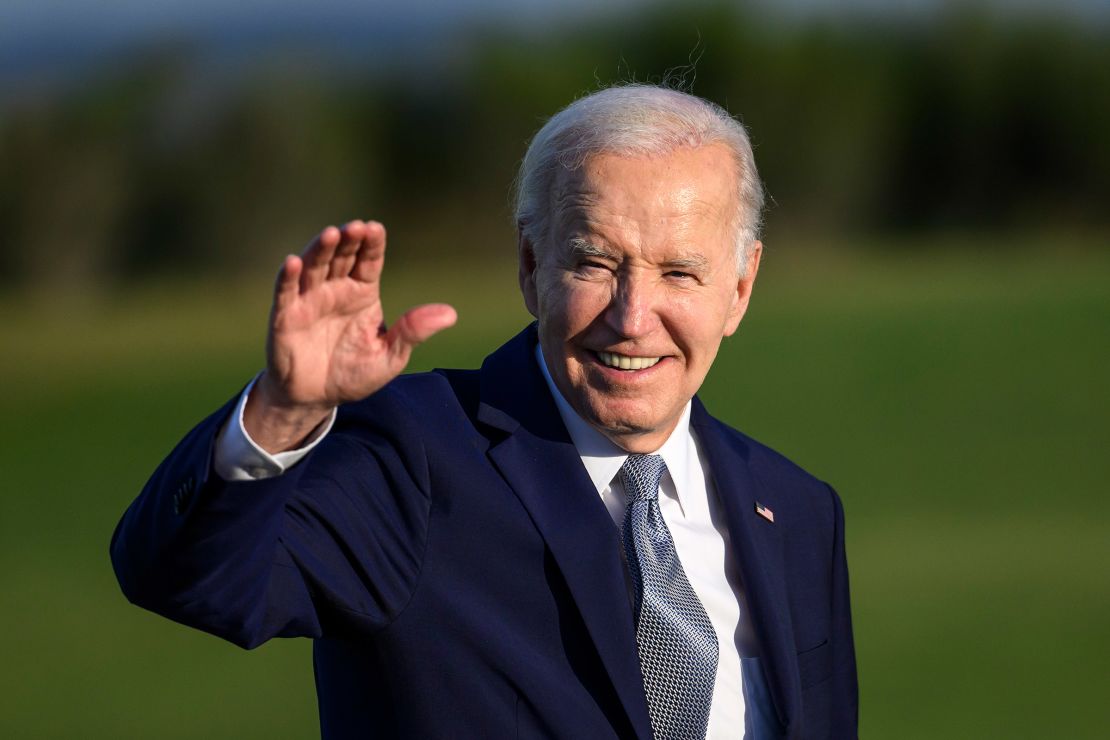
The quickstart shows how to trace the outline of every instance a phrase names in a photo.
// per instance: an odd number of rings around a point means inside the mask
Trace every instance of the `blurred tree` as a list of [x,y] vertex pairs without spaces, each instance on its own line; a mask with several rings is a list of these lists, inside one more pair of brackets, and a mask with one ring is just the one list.
[[979,9],[955,8],[930,19],[785,22],[719,2],[687,8],[664,5],[624,18],[530,30],[492,25],[479,28],[432,74],[414,60],[384,70],[339,68],[323,48],[252,60],[249,71],[203,64],[203,49],[179,45],[143,50],[123,73],[86,75],[77,86],[29,105],[10,106],[0,124],[0,267],[7,284],[63,281],[72,285],[156,273],[252,271],[295,249],[323,224],[349,217],[380,217],[390,225],[393,260],[512,253],[508,186],[527,140],[546,117],[589,88],[629,80],[676,83],[724,105],[748,123],[773,205],[767,217],[770,236],[813,236],[1033,229],[1105,234],[1110,223],[1110,57],[1107,28],[1044,18],[996,18]]

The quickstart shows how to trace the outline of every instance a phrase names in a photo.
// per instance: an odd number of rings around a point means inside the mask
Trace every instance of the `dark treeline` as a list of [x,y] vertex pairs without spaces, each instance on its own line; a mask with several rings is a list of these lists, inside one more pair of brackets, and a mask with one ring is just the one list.
[[684,82],[689,90],[723,104],[749,124],[769,194],[768,236],[913,235],[957,232],[1009,234],[1033,230],[1098,236],[1110,225],[1110,49],[1106,29],[1031,18],[994,22],[980,13],[949,13],[924,21],[787,24],[718,8],[683,14],[674,10],[527,35],[495,29],[476,30],[439,66],[392,64],[389,72],[338,70],[305,50],[230,81],[198,70],[198,52],[183,48],[135,54],[126,73],[90,75],[77,86],[8,108],[0,122],[0,272],[8,285],[62,280],[73,283],[165,273],[209,274],[272,265],[326,223],[357,216],[386,220],[394,245],[418,245],[420,256],[512,253],[508,187],[525,142],[546,116],[585,90],[620,80]]

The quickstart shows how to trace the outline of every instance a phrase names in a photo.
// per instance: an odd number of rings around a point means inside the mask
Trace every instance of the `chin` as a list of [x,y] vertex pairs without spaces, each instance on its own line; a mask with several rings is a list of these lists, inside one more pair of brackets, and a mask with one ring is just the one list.
[[631,437],[657,434],[665,425],[665,422],[655,419],[649,414],[622,413],[609,409],[597,409],[598,413],[591,413],[589,421],[607,436]]

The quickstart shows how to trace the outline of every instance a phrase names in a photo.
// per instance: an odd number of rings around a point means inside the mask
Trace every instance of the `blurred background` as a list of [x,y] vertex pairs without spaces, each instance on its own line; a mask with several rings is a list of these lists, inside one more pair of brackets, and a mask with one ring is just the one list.
[[722,104],[748,124],[769,195],[764,261],[751,310],[737,336],[728,341],[701,395],[718,416],[783,452],[838,488],[845,502],[861,686],[862,736],[869,738],[1105,738],[1110,630],[1110,7],[1104,0],[996,2],[782,0],[762,3],[494,0],[459,1],[5,0],[0,12],[0,434],[0,548],[6,573],[0,623],[0,736],[18,738],[313,737],[318,730],[308,641],[276,641],[249,653],[129,606],[117,589],[106,552],[112,528],[159,460],[191,425],[231,395],[261,366],[270,283],[280,261],[328,223],[373,216],[390,228],[387,311],[434,299],[456,304],[460,324],[417,352],[413,369],[473,365],[528,321],[516,291],[509,187],[527,140],[547,117],[581,94],[618,81],[670,82]]

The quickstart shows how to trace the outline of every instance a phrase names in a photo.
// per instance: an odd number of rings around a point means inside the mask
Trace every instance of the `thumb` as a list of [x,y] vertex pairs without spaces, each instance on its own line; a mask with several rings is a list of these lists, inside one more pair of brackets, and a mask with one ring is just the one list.
[[413,348],[443,329],[453,326],[457,320],[457,313],[452,306],[445,304],[426,304],[409,309],[390,327],[385,336],[386,341],[395,355],[406,361]]

